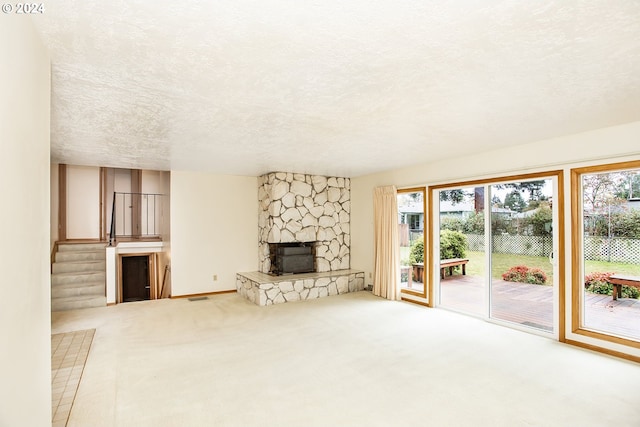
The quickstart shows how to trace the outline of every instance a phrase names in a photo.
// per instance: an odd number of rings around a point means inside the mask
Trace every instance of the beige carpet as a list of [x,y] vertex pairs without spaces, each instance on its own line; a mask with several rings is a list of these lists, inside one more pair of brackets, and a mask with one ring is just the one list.
[[53,333],[96,327],[96,333],[67,426],[530,426],[640,426],[640,366],[450,312],[379,299],[366,291],[314,300],[267,307],[257,307],[235,294],[220,295],[203,301],[168,300],[123,304],[111,307],[53,314]]

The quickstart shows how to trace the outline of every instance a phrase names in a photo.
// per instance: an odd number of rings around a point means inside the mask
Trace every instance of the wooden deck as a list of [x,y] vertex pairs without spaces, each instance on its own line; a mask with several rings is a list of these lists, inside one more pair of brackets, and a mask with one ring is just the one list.
[[[527,284],[494,280],[492,284],[493,290],[490,317],[547,331],[551,331],[553,327],[553,295],[551,286]],[[585,318],[584,326],[591,329],[632,338],[640,339],[640,300],[623,298],[613,301],[613,296],[585,293]],[[481,277],[456,275],[442,280],[440,306],[467,313],[484,316],[485,312],[483,300],[485,291]],[[412,287],[416,290],[422,287],[422,283],[414,283]]]

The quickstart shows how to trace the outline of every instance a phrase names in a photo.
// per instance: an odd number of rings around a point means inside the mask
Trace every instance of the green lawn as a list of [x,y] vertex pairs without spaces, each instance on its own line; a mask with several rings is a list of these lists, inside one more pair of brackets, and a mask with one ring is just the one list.
[[619,263],[600,261],[585,261],[585,273],[588,274],[594,272],[606,272],[619,273],[640,276],[640,265],[638,264]]
[[[547,257],[538,257],[512,254],[498,253],[492,254],[492,277],[495,279],[501,279],[503,274],[512,267],[519,265],[524,265],[531,268],[540,268],[547,276],[547,283],[551,285],[553,278],[553,269]],[[466,267],[466,271],[468,275],[484,275],[485,267],[484,253],[468,251],[466,257],[470,260]]]
[[[547,257],[538,257],[512,254],[494,253],[492,257],[492,277],[496,279],[501,279],[502,274],[506,272],[509,268],[519,265],[524,265],[534,268],[538,268],[545,272],[548,278],[547,283],[551,285],[553,278],[552,266]],[[588,274],[594,272],[607,272],[620,273],[640,276],[640,265],[599,261],[586,261],[585,266],[585,273]],[[470,260],[466,267],[467,275],[475,275],[480,276],[484,275],[485,264],[483,252],[479,252],[467,251],[466,257]],[[401,246],[400,251],[401,260],[405,260],[405,266],[408,262],[410,248]]]

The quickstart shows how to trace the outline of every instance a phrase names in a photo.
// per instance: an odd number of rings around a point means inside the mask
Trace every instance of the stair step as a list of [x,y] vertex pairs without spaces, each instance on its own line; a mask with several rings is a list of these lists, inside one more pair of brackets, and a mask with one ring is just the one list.
[[98,260],[105,260],[106,254],[104,250],[100,251],[74,251],[56,252],[55,258],[55,262],[85,261]]
[[72,272],[98,272],[105,271],[106,267],[106,261],[97,261],[81,261],[59,262],[55,262],[52,266],[52,273],[54,274]]
[[51,299],[78,296],[105,296],[105,282],[83,282],[81,283],[69,283],[52,286],[51,291]]
[[51,275],[51,284],[54,286],[71,283],[105,282],[106,277],[106,273],[103,271],[99,272],[80,272],[58,273]]
[[101,243],[95,242],[97,243],[58,243],[58,252],[81,251],[100,251],[106,249],[106,243]]
[[52,298],[51,303],[51,307],[52,311],[61,311],[99,307],[106,307],[106,296],[75,296],[73,297]]

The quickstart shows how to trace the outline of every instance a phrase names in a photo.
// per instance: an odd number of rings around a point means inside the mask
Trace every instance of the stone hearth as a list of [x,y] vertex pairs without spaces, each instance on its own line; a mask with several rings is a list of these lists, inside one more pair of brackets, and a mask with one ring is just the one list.
[[239,294],[257,305],[264,306],[289,302],[312,299],[364,290],[364,271],[347,269],[339,271],[319,273],[309,273],[284,276],[274,276],[260,272],[238,273],[236,277],[236,287]]

